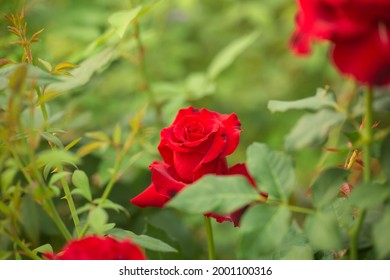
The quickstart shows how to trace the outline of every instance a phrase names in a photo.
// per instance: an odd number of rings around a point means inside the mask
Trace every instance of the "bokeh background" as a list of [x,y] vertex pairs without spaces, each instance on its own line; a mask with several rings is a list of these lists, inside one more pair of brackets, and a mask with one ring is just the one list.
[[[129,155],[142,150],[144,154],[121,176],[109,199],[124,206],[129,213],[109,211],[111,221],[119,227],[160,238],[180,250],[177,254],[157,254],[150,252],[150,258],[182,258],[191,259],[206,258],[206,246],[201,217],[186,216],[168,209],[139,209],[129,204],[129,199],[143,190],[151,182],[148,166],[152,161],[160,159],[157,148],[161,128],[170,124],[178,109],[189,106],[202,107],[228,114],[235,112],[241,121],[243,130],[239,147],[229,159],[231,164],[245,161],[245,149],[253,142],[264,142],[276,149],[283,149],[284,139],[303,112],[272,113],[266,108],[269,100],[293,100],[313,95],[318,87],[329,86],[336,92],[342,90],[350,81],[340,78],[328,61],[327,45],[317,44],[310,57],[297,57],[289,49],[289,39],[294,29],[296,8],[294,0],[218,0],[158,0],[150,10],[138,19],[138,30],[144,49],[144,74],[137,60],[137,45],[134,39],[134,26],[129,26],[122,40],[104,39],[110,27],[109,16],[122,11],[127,11],[139,4],[147,5],[151,1],[101,0],[41,0],[19,1],[1,0],[1,12],[6,13],[18,11],[24,6],[29,34],[44,28],[40,37],[41,41],[33,45],[34,63],[42,68],[38,58],[48,61],[54,65],[65,61],[78,64],[110,46],[118,46],[117,51],[85,84],[67,91],[49,102],[50,113],[56,126],[68,131],[61,139],[66,143],[83,136],[78,148],[91,140],[85,135],[98,131],[111,135],[117,124],[127,128],[128,119],[132,118],[148,104],[142,123],[142,131]],[[257,31],[258,37],[238,54],[230,64],[213,80],[210,88],[203,90],[204,84],[202,77],[217,54],[237,39]],[[109,168],[114,165],[115,149],[108,147],[90,153],[83,158],[82,168],[90,177],[96,195],[102,194],[101,186],[106,179]],[[302,197],[310,183],[310,174],[316,172],[315,167],[322,149],[315,147],[302,150],[294,154]],[[234,245],[237,235],[234,226],[228,223],[215,225],[218,258],[235,259]],[[7,29],[7,23],[3,17],[0,21],[0,56],[20,61],[21,50],[11,43],[15,38]],[[55,228],[42,212],[30,218],[37,218],[46,230],[35,238],[56,244]],[[150,99],[150,89],[154,97],[154,104]],[[145,75],[149,91],[145,90]]]

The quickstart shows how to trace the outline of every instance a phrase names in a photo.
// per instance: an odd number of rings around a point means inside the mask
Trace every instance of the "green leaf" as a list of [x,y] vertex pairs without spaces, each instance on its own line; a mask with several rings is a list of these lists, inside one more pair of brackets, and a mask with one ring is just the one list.
[[340,168],[331,168],[322,172],[313,184],[312,187],[312,196],[314,204],[317,208],[322,208],[328,205],[334,201],[338,194],[342,185],[346,182],[347,178],[346,178],[349,173],[348,171]]
[[122,205],[115,203],[108,199],[105,199],[102,204],[100,204],[101,198],[99,198],[94,200],[94,203],[98,204],[103,208],[107,209],[111,209],[117,211],[117,212],[122,211],[126,213],[127,213],[127,211]]
[[341,233],[336,217],[332,211],[327,212],[319,212],[313,215],[308,216],[305,221],[304,228],[307,235],[310,243],[315,249],[324,250],[336,250],[342,248],[342,237]]
[[366,184],[362,183],[364,184],[357,185],[352,191],[349,197],[350,202],[355,206],[362,209],[365,209],[373,207],[378,206],[390,197],[390,185],[375,184],[375,183],[370,184]]
[[268,109],[272,112],[284,112],[289,110],[294,109],[298,110],[303,109],[316,111],[320,109],[329,108],[334,108],[336,105],[335,99],[333,94],[329,93],[326,89],[318,88],[315,96],[310,97],[298,100],[290,101],[279,101],[273,100],[269,101],[268,105]]
[[79,163],[79,160],[77,156],[76,156],[72,153],[68,151],[60,150],[45,150],[38,155],[38,160],[41,164],[50,166],[50,168],[59,166],[63,164],[63,163],[67,163],[75,166],[75,165]]
[[153,251],[164,252],[177,252],[177,250],[169,245],[162,241],[146,235],[137,235],[133,232],[117,228],[111,230],[107,233],[111,234],[116,237],[121,239],[130,238],[133,242],[142,247]]
[[40,132],[40,135],[48,141],[54,144],[58,147],[62,149],[64,148],[63,144],[59,138],[52,134],[44,131]]
[[293,166],[293,162],[291,158],[283,153],[282,152],[274,151],[265,144],[257,143],[253,143],[247,150],[247,167],[251,175],[255,178],[257,185],[271,197],[285,201],[288,199],[293,189],[295,182],[295,174]]
[[81,195],[89,201],[93,200],[92,199],[92,198],[89,181],[87,176],[84,171],[80,170],[75,170],[72,177],[72,182],[77,189],[72,190],[72,194],[79,194]]
[[99,207],[96,207],[91,210],[88,216],[87,222],[94,231],[94,233],[100,234],[104,233],[107,229],[108,214],[105,210]]
[[327,109],[323,109],[314,114],[306,114],[300,118],[294,127],[287,136],[285,140],[285,148],[288,150],[298,150],[302,148],[321,144],[325,142],[330,132],[333,127],[344,122],[347,116],[343,113]]
[[290,212],[286,206],[273,207],[263,204],[252,206],[246,213],[245,213],[241,221],[240,228],[241,235],[240,242],[240,251],[243,258],[250,259],[256,259],[266,254],[270,253],[279,248],[279,246],[288,232],[289,228]]
[[33,84],[37,86],[41,86],[57,82],[60,80],[56,77],[31,64],[26,64],[22,63],[20,64],[14,64],[5,66],[0,68],[0,77],[8,81],[8,80],[11,76],[12,75],[22,67],[25,67],[27,72],[26,77],[26,81],[29,86]]
[[53,253],[53,249],[51,245],[52,244],[45,244],[43,245],[42,245],[38,247],[33,250],[34,253]]
[[128,11],[123,11],[117,12],[109,16],[108,20],[111,25],[115,30],[117,34],[122,39],[124,35],[128,27],[128,26],[131,22],[132,21],[137,18],[140,13],[141,9],[142,11],[142,6],[138,6],[133,9]]
[[383,259],[388,258],[390,255],[390,246],[389,237],[388,233],[390,232],[390,207],[387,207],[386,211],[384,213],[383,217],[379,222],[374,225],[373,232],[373,239],[375,248],[378,254],[378,258]]
[[210,64],[208,70],[207,74],[210,79],[214,79],[222,72],[231,65],[238,56],[247,48],[254,43],[259,36],[259,32],[256,31],[250,34],[244,36],[237,39],[232,42],[217,54]]
[[346,230],[350,230],[353,225],[354,221],[353,212],[353,207],[349,198],[343,197],[339,198],[338,198],[332,203],[332,207],[336,216],[338,223],[340,227]]
[[390,179],[390,135],[388,135],[383,141],[381,147],[380,160],[382,167],[383,172],[385,173],[389,181]]
[[253,188],[245,177],[236,175],[228,176],[223,176],[207,175],[185,188],[166,205],[189,213],[200,214],[207,212],[215,212],[221,214],[227,214],[261,198],[258,192]]
[[[101,68],[106,65],[112,60],[114,52],[114,48],[108,48],[87,59],[80,64],[78,68],[74,69],[70,72],[72,76],[69,77],[67,76],[62,77],[61,81],[54,83],[50,85],[46,88],[46,93],[39,102],[44,103],[50,99],[54,98],[58,96],[57,92],[61,92],[68,91],[75,88],[85,85],[91,78],[95,72]],[[56,92],[55,94],[50,95],[50,92]],[[49,95],[46,98],[45,95]]]
[[66,177],[72,173],[65,171],[61,171],[63,172],[59,172],[52,175],[49,182],[49,185],[53,185],[60,180],[65,177]]
[[207,95],[209,95],[215,92],[216,86],[204,73],[195,72],[197,73],[192,73],[187,77],[185,85],[190,98],[195,99],[199,99]]

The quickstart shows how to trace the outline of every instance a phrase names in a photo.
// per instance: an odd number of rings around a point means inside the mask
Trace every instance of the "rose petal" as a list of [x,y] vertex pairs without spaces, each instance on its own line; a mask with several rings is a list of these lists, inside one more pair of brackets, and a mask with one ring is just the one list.
[[186,185],[182,182],[177,180],[177,175],[175,171],[174,167],[170,166],[165,163],[161,162],[154,162],[149,167],[152,173],[152,182],[154,185],[156,191],[160,194],[164,196],[172,198],[175,194],[182,190]]
[[390,30],[388,27],[384,34],[380,34],[379,30],[359,39],[336,43],[333,48],[332,53],[332,57],[335,64],[342,73],[351,75],[361,82],[366,84],[375,85],[384,85],[390,83]]
[[234,152],[234,151],[237,147],[239,143],[240,137],[240,133],[242,132],[241,125],[240,121],[235,113],[234,113],[230,115],[224,115],[228,117],[222,120],[222,122],[225,128],[226,141],[226,145],[224,150],[221,156],[227,156]]
[[160,208],[164,207],[165,203],[169,201],[171,197],[163,195],[157,192],[153,183],[147,187],[144,191],[135,197],[130,200],[131,203],[139,207],[156,207]]

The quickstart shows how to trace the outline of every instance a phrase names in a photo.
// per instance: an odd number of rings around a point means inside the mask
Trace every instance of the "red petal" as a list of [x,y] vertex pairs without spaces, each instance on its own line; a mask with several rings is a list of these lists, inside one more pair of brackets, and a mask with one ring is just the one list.
[[160,208],[164,207],[165,203],[169,201],[170,197],[161,194],[156,191],[155,187],[152,182],[152,184],[148,187],[141,193],[135,197],[130,200],[131,203],[139,207],[156,207]]
[[177,177],[176,173],[173,167],[166,164],[162,162],[155,162],[150,165],[150,169],[152,173],[152,181],[154,185],[156,191],[160,194],[164,196],[172,198],[175,194],[182,190],[186,185],[186,184],[176,179]]

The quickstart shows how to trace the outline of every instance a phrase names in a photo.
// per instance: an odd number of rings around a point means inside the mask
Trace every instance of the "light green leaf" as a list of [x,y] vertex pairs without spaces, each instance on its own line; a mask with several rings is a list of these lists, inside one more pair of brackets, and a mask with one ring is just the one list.
[[23,63],[19,64],[13,64],[5,66],[0,68],[0,77],[6,81],[21,67],[26,67],[27,72],[26,77],[26,81],[30,86],[33,82],[36,86],[40,86],[49,84],[54,83],[59,81],[59,78],[56,77],[31,64],[26,64]]
[[81,195],[89,201],[93,200],[92,199],[92,198],[89,181],[87,176],[84,171],[80,170],[75,170],[72,177],[72,182],[76,188],[72,192],[72,194],[79,194]]
[[94,231],[94,233],[100,234],[104,233],[107,229],[106,225],[108,220],[108,216],[107,212],[103,209],[99,207],[97,207],[92,209],[89,213],[87,221],[89,225]]
[[361,209],[365,209],[378,206],[390,197],[390,185],[386,185],[371,183],[373,184],[361,184],[354,187],[349,197],[350,202],[355,206]]
[[298,100],[290,101],[282,101],[270,100],[268,104],[268,109],[272,112],[284,112],[292,109],[296,109],[298,110],[303,109],[316,111],[320,109],[329,108],[333,108],[337,105],[333,94],[329,93],[326,89],[318,88],[315,96],[310,97]]
[[260,33],[256,31],[248,35],[246,35],[237,39],[232,42],[217,54],[210,64],[207,73],[208,77],[212,80],[216,78],[220,73],[230,66],[239,55],[247,48],[254,43],[257,38],[259,37]]
[[338,225],[336,217],[332,211],[327,212],[319,212],[313,215],[308,216],[305,221],[304,228],[309,240],[309,241],[313,248],[321,250],[336,250],[342,248],[342,237],[340,229]]
[[390,255],[390,246],[389,237],[388,233],[390,232],[390,207],[387,207],[386,211],[384,213],[383,217],[379,222],[374,225],[373,232],[373,237],[374,245],[380,259],[388,258]]
[[295,183],[295,174],[293,166],[293,162],[291,158],[283,153],[278,151],[274,151],[265,144],[257,143],[253,143],[247,150],[247,167],[250,173],[255,179],[259,187],[260,185],[262,190],[269,194],[270,197],[287,201],[287,200],[291,193]]
[[271,253],[276,249],[280,249],[279,246],[288,232],[289,228],[290,212],[288,208],[284,206],[277,207],[273,207],[263,204],[252,206],[246,213],[245,213],[241,221],[240,228],[240,256],[246,259],[257,259],[266,254]]
[[342,185],[346,182],[347,178],[346,178],[349,173],[348,171],[340,168],[331,168],[322,172],[313,184],[312,187],[312,196],[314,204],[319,208],[322,208],[328,205],[334,201],[338,194]]
[[94,200],[94,203],[98,204],[103,208],[107,209],[111,209],[117,211],[117,212],[122,211],[126,213],[127,213],[127,211],[122,205],[115,203],[108,199],[105,199],[102,204],[100,204],[101,198],[99,198]]
[[108,233],[120,239],[130,238],[133,242],[142,247],[153,251],[164,252],[177,252],[177,250],[169,245],[162,241],[146,235],[137,235],[133,232],[117,228],[110,230]]
[[49,185],[53,185],[60,180],[65,177],[66,177],[72,173],[65,171],[61,171],[63,172],[59,172],[52,175],[49,182]]
[[185,188],[166,205],[189,213],[200,214],[207,212],[215,212],[219,214],[227,214],[261,198],[258,192],[253,188],[245,177],[236,175],[228,176],[223,176],[207,175]]
[[137,6],[137,7],[131,10],[127,11],[123,11],[117,12],[109,16],[108,20],[111,25],[115,30],[118,36],[121,38],[123,37],[127,29],[129,24],[139,15],[141,10],[142,10],[142,6]]
[[314,114],[306,114],[300,118],[294,127],[287,136],[285,140],[285,148],[288,150],[298,150],[302,148],[321,144],[325,142],[330,132],[333,127],[344,122],[347,116],[343,113],[327,109],[323,109]]
[[55,167],[56,167],[63,164],[63,163],[67,163],[75,166],[75,165],[79,163],[79,160],[77,156],[72,153],[68,151],[60,150],[45,150],[38,155],[38,160],[41,164],[50,166],[50,168]]
[[[87,59],[79,65],[79,67],[70,71],[71,77],[66,76],[62,77],[61,81],[50,85],[46,89],[46,94],[50,96],[48,98],[54,98],[58,96],[58,94],[50,97],[51,92],[62,92],[66,91],[85,85],[91,78],[94,73],[101,68],[106,65],[112,60],[114,52],[114,48],[107,48],[99,53]],[[40,103],[47,102],[44,95]]]
[[53,253],[53,249],[51,245],[52,244],[45,244],[43,245],[38,247],[33,250],[34,253]]
[[216,87],[214,83],[203,73],[195,72],[197,73],[191,73],[186,79],[186,83],[185,83],[187,94],[188,92],[189,98],[195,99],[198,99],[211,94],[215,92]]

